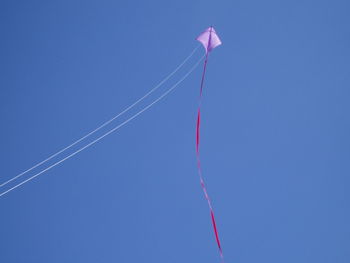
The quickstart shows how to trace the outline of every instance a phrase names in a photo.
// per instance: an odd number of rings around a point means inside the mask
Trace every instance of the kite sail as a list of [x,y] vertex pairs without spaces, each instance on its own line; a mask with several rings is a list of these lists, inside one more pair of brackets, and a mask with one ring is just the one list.
[[199,35],[196,39],[201,42],[205,49],[205,58],[200,87],[199,103],[197,115],[196,132],[196,152],[198,172],[201,186],[208,204],[210,211],[211,219],[215,237],[222,261],[223,261],[223,253],[219,237],[215,218],[213,209],[204,181],[202,174],[202,169],[201,167],[199,145],[200,147],[200,132],[201,110],[201,105],[204,82],[205,77],[208,58],[210,52],[216,47],[222,44],[221,40],[216,33],[212,25]]

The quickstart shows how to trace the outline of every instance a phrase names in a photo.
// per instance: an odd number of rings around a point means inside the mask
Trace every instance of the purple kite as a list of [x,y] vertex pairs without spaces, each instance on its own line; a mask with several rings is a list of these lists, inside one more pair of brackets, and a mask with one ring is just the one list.
[[221,259],[223,260],[223,253],[219,237],[215,219],[214,212],[212,206],[211,201],[208,195],[207,191],[202,174],[201,164],[200,159],[199,144],[200,146],[200,120],[201,116],[200,112],[201,108],[202,93],[203,89],[206,70],[209,53],[216,47],[222,44],[222,43],[215,31],[212,26],[208,28],[195,39],[202,43],[205,49],[206,53],[200,88],[199,102],[197,119],[196,130],[196,147],[197,163],[198,171],[200,179],[200,183],[209,206],[212,223],[215,236]]

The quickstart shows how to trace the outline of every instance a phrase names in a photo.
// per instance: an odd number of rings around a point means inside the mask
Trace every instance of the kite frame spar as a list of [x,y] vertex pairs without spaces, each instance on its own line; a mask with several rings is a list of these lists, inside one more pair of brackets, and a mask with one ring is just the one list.
[[182,68],[185,63],[192,57],[199,47],[200,46],[196,46],[193,50],[173,71],[148,92],[122,111],[87,134],[72,143],[64,148],[51,155],[47,158],[31,167],[15,176],[4,182],[0,184],[0,188],[5,186],[11,182],[23,176],[34,169],[40,166],[62,153],[69,149],[80,142],[94,134],[124,114],[157,90],[158,89],[177,72]]

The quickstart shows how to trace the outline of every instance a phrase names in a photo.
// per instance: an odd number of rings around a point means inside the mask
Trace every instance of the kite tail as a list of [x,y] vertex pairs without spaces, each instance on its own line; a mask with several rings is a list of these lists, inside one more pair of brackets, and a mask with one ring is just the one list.
[[204,64],[204,67],[202,75],[200,90],[199,103],[197,116],[196,131],[196,148],[197,164],[198,172],[200,180],[200,183],[209,207],[213,229],[222,262],[224,262],[223,252],[222,249],[216,224],[216,222],[213,209],[204,181],[202,174],[201,164],[200,159],[200,153],[199,149],[200,143],[200,130],[201,112],[201,108],[202,94],[204,83],[205,76],[208,57],[209,52],[208,54],[207,52],[206,57]]

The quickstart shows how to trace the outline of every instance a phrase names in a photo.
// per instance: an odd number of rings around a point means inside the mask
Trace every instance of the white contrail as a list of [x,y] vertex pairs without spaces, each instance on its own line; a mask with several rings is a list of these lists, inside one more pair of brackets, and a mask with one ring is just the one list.
[[159,97],[158,98],[128,119],[96,139],[85,146],[83,147],[57,162],[38,173],[25,180],[0,194],[0,197],[28,182],[47,171],[61,163],[69,159],[75,155],[96,143],[101,140],[105,137],[122,127],[142,113],[151,107],[159,101],[166,96],[172,91],[182,82],[190,75],[203,59],[206,56],[202,56],[190,70],[177,82],[170,88]]
[[53,154],[44,160],[40,162],[21,173],[6,181],[1,184],[0,183],[0,187],[2,187],[22,176],[34,169],[50,160],[65,151],[83,140],[87,138],[107,125],[128,111],[140,102],[142,101],[155,91],[162,85],[178,71],[193,55],[195,52],[199,47],[198,45],[185,59],[178,67],[160,82],[153,88],[143,96],[137,100],[132,104],[119,113],[115,116],[84,136],[74,142],[66,147]]

